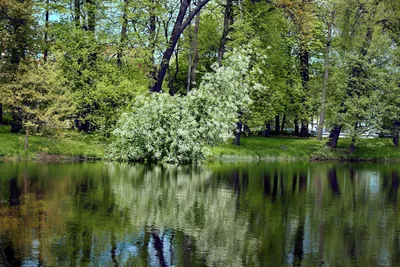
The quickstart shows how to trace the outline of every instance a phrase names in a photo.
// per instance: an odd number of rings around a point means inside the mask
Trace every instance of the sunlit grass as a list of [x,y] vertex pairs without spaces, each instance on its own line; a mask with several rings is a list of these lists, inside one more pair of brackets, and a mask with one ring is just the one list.
[[299,160],[303,161],[314,160],[368,160],[372,161],[387,160],[400,161],[400,149],[394,147],[394,146],[389,138],[365,139],[359,139],[355,153],[348,153],[351,141],[350,139],[339,139],[338,148],[334,150],[325,147],[326,139],[320,142],[314,138],[305,139],[290,137],[245,137],[241,139],[241,146],[238,147],[230,143],[221,145],[212,149],[212,159],[251,161],[252,160]]
[[98,141],[93,136],[75,133],[65,133],[61,136],[50,137],[46,136],[29,136],[29,148],[26,152],[24,149],[24,134],[15,134],[9,133],[9,126],[0,126],[0,156],[9,158],[12,157],[19,157],[34,158],[39,155],[56,155],[73,157],[96,158],[102,158],[104,155],[104,149],[105,145]]

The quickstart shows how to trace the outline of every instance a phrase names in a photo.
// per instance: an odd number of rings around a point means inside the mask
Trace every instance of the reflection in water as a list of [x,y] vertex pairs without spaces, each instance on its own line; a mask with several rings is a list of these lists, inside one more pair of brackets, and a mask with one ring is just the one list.
[[202,167],[183,167],[134,165],[105,163],[44,165],[0,163],[0,266],[360,266],[400,266],[400,226],[397,216],[399,181],[399,167],[394,165],[321,163],[317,164],[276,163],[254,164],[212,164]]

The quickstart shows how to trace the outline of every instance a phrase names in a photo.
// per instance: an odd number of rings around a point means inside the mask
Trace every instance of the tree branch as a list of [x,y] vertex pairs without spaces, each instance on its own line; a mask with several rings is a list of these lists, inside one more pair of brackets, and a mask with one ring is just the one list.
[[196,15],[210,0],[204,0],[200,2],[199,2],[195,9],[191,12],[187,18],[181,26],[179,30],[181,31],[179,32],[183,32],[183,30],[189,25],[192,20]]

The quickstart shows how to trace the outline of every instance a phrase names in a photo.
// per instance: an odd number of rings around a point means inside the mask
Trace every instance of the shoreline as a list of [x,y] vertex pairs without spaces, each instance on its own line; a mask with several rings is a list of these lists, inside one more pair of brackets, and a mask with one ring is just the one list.
[[[313,138],[306,139],[284,136],[273,136],[267,137],[250,136],[241,138],[241,146],[236,146],[230,143],[222,144],[211,149],[211,153],[203,162],[317,162],[400,162],[400,149],[395,147],[388,138],[362,139],[358,140],[356,151],[349,155],[348,149],[351,139],[341,138],[336,149],[330,149],[325,146],[326,139],[321,142]],[[30,136],[30,146],[26,152],[23,148],[23,136],[18,134],[10,134],[5,127],[0,127],[0,162],[34,162],[43,163],[78,162],[111,161],[106,155],[107,140],[100,141],[96,136],[71,132],[66,132],[57,137],[35,136]]]

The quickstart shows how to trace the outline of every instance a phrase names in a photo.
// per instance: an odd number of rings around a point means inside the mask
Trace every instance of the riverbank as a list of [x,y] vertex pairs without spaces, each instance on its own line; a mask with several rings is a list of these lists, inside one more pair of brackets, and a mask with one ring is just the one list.
[[[347,153],[351,140],[349,139],[340,139],[338,147],[335,151],[325,147],[326,140],[319,142],[314,138],[304,139],[293,137],[245,137],[241,139],[241,146],[239,147],[230,144],[223,144],[212,149],[212,154],[207,161],[393,161],[400,162],[400,149],[395,148],[389,138],[369,139],[361,139],[358,144],[355,152],[351,154]],[[98,141],[93,135],[81,134],[74,132],[66,132],[57,137],[35,136],[30,136],[29,141],[29,148],[26,152],[24,149],[24,134],[13,134],[9,133],[9,126],[0,126],[0,161],[17,161],[21,160],[46,162],[83,161],[100,160],[104,158],[107,143]]]
[[209,160],[236,161],[336,161],[400,161],[400,150],[394,146],[389,138],[366,139],[360,139],[355,152],[350,154],[348,153],[351,139],[339,139],[338,148],[334,150],[330,149],[325,146],[326,140],[319,142],[316,138],[302,139],[294,137],[245,137],[241,139],[241,146],[238,147],[232,144],[227,144],[216,147],[212,149],[212,156]]
[[41,136],[29,136],[29,146],[28,150],[24,151],[24,140],[25,136],[22,134],[13,134],[9,133],[9,126],[0,126],[0,161],[16,161],[21,160],[47,162],[72,161],[83,161],[98,160],[104,158],[104,149],[107,145],[88,135],[81,134],[74,132],[68,132],[64,133],[60,136],[55,137]]

